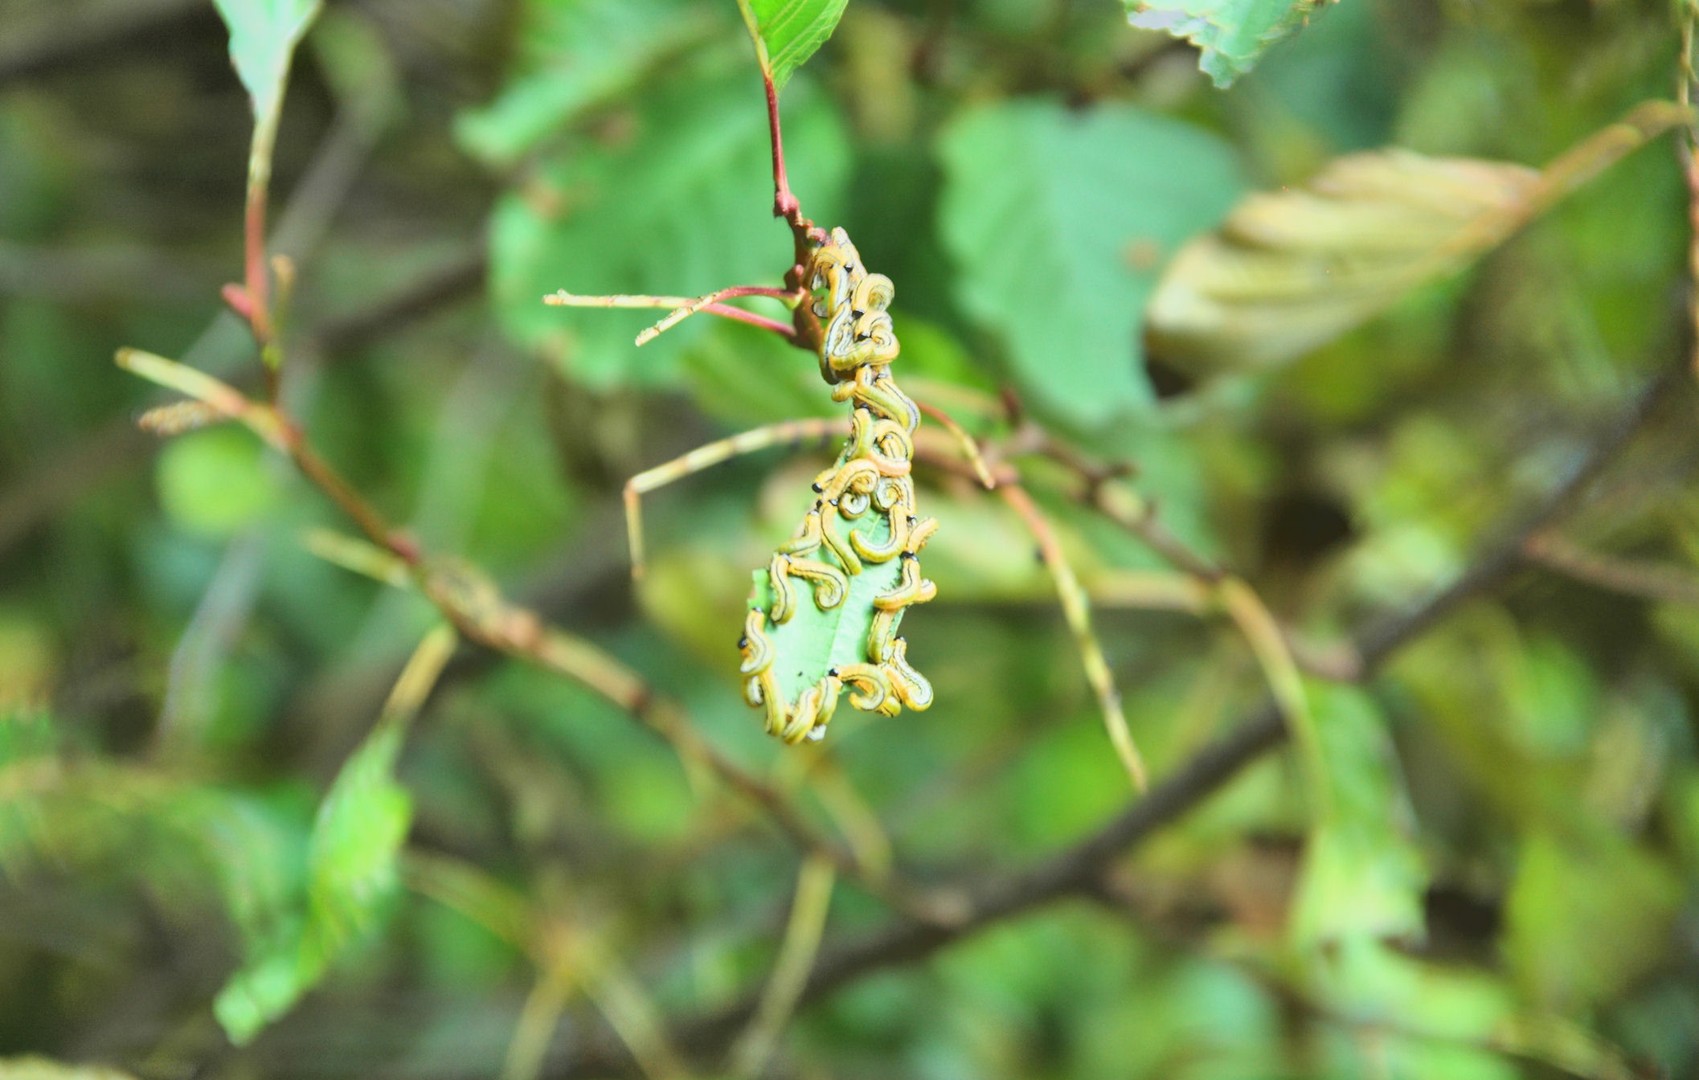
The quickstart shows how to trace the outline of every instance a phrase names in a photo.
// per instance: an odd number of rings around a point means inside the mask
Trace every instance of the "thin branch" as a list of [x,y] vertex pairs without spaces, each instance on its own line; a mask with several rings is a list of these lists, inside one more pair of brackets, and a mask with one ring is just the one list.
[[1699,577],[1675,567],[1648,561],[1601,555],[1582,548],[1548,531],[1531,536],[1524,546],[1524,553],[1531,560],[1548,569],[1577,581],[1614,592],[1663,603],[1699,606]]
[[1131,734],[1113,676],[1091,624],[1089,601],[1062,549],[1053,529],[1022,486],[1017,483],[1005,483],[994,490],[1019,516],[1037,543],[1040,555],[1055,584],[1059,602],[1081,658],[1089,682],[1097,698],[1111,744],[1136,790],[1142,793],[1148,789],[1147,768]]
[[833,867],[817,857],[808,858],[802,866],[784,938],[775,966],[750,1024],[732,1051],[731,1074],[741,1077],[760,1078],[792,1014],[816,956],[830,904],[834,879]]

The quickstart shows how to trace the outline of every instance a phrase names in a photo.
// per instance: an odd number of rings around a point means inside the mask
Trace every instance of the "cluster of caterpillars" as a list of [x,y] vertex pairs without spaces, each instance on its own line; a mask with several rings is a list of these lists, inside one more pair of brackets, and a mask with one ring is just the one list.
[[[821,738],[845,690],[853,707],[894,717],[904,707],[919,711],[931,705],[932,691],[928,681],[906,661],[906,641],[896,634],[905,608],[934,597],[936,586],[921,575],[918,554],[938,525],[935,519],[917,517],[912,477],[913,437],[919,418],[917,406],[896,384],[888,368],[900,351],[888,309],[894,290],[889,277],[867,272],[844,230],[836,229],[813,252],[806,278],[813,313],[822,325],[818,361],[835,401],[851,403],[852,433],[840,457],[813,481],[815,500],[793,537],[778,549],[764,574],[759,573],[740,644],[747,701],[765,710],[767,731],[789,743]],[[817,675],[781,656],[773,641],[806,602],[827,613],[849,601],[857,585],[874,588],[872,624],[857,658],[809,658],[827,667]]]

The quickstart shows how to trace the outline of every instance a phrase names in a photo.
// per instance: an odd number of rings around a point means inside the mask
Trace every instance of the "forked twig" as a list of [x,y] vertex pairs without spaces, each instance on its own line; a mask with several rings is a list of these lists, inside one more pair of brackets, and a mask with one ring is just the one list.
[[736,457],[771,448],[847,435],[850,427],[843,418],[805,418],[770,424],[700,446],[676,458],[633,476],[623,488],[633,579],[642,579],[646,567],[645,548],[641,514],[641,496]]
[[701,312],[752,325],[778,334],[788,340],[795,335],[791,325],[720,302],[727,299],[746,297],[766,297],[780,300],[794,307],[799,298],[793,291],[765,286],[733,286],[699,297],[688,297],[630,294],[592,295],[573,294],[563,289],[543,297],[543,303],[554,306],[624,309],[670,309],[668,315],[638,334],[635,340],[637,346],[645,345],[690,315]]

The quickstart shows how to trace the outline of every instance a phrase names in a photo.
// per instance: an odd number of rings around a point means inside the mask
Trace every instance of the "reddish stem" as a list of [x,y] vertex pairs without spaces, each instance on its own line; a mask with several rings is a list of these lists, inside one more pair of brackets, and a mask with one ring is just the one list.
[[801,217],[800,203],[789,187],[782,142],[781,125],[777,89],[770,75],[765,70],[762,74],[768,109],[773,173],[775,189],[774,215],[787,221],[795,231]]
[[394,527],[374,508],[316,452],[293,421],[278,412],[284,448],[300,471],[351,519],[371,542],[390,551],[411,567],[418,568],[422,559],[422,554],[416,542],[404,532]]
[[825,240],[827,235],[809,219],[803,215],[799,200],[790,189],[783,147],[778,93],[769,73],[763,71],[762,76],[767,102],[775,193],[773,213],[790,225],[794,237],[796,267],[800,268],[808,263],[813,246]]
[[220,290],[221,297],[229,308],[244,321],[251,324],[253,316],[253,306],[243,285],[235,283],[226,283]]
[[[732,306],[715,303],[706,306],[701,309],[704,313],[713,314],[775,332],[789,340],[793,340],[795,336],[795,329],[789,324]],[[779,295],[786,296],[790,295],[781,291]]]
[[717,291],[713,294],[722,299],[757,296],[776,299],[789,303],[797,299],[796,290],[770,286],[749,285],[728,287]]
[[269,308],[269,284],[265,253],[266,190],[263,186],[251,185],[248,191],[245,219],[245,285],[249,310],[248,317],[255,338],[262,348],[270,343],[271,335]]
[[[777,89],[769,72],[763,70],[762,76],[767,102],[775,194],[773,213],[789,226],[793,235],[793,264],[784,277],[789,293],[806,296],[808,267],[815,247],[827,240],[827,235],[802,213],[800,202],[789,186],[782,140],[782,129]],[[803,302],[794,307],[792,326],[783,331],[792,344],[805,350],[815,350],[821,337],[821,330],[809,303]]]

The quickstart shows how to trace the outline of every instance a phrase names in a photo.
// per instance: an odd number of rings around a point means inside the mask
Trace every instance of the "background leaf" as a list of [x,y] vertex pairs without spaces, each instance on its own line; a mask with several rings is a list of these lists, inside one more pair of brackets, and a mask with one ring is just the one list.
[[1372,700],[1357,691],[1311,683],[1307,687],[1326,764],[1330,812],[1310,836],[1304,857],[1303,874],[1293,904],[1293,938],[1307,946],[1335,943],[1345,938],[1418,940],[1423,932],[1422,894],[1428,879],[1415,838],[1415,822],[1398,774],[1391,740]]
[[1400,149],[1336,158],[1303,188],[1254,194],[1236,207],[1218,231],[1187,244],[1166,270],[1147,311],[1152,345],[1164,361],[1200,367],[1225,364],[1249,366],[1284,363],[1384,311],[1421,283],[1456,270],[1498,244],[1572,190],[1578,178],[1594,176],[1668,126],[1674,117],[1673,108],[1650,104],[1582,143],[1541,171],[1503,162],[1426,157]]
[[1225,87],[1250,69],[1266,49],[1304,24],[1327,0],[1124,0],[1132,26],[1163,31],[1188,40],[1201,50],[1200,67],[1220,87]]
[[213,1009],[232,1041],[242,1045],[291,1008],[300,997],[318,983],[330,966],[377,920],[395,894],[398,855],[411,818],[411,800],[392,776],[403,733],[398,725],[381,724],[344,764],[319,810],[308,851],[305,911],[294,911],[278,921],[243,966],[218,993]]
[[157,464],[156,479],[162,507],[184,529],[206,536],[227,537],[260,519],[277,501],[279,485],[273,462],[266,456],[265,448],[247,432],[229,427],[220,427],[177,438],[162,451]]
[[436,681],[457,643],[453,631],[441,626],[426,636],[404,669],[376,726],[341,768],[319,808],[308,850],[305,911],[292,912],[219,992],[213,1010],[233,1042],[244,1044],[286,1011],[321,979],[327,969],[373,926],[397,891],[399,857],[412,817],[412,799],[393,776],[407,727]]
[[749,6],[755,16],[759,33],[766,50],[770,73],[775,86],[783,87],[793,73],[815,53],[831,36],[846,8],[847,0],[748,0]]
[[685,0],[579,0],[569,3],[523,5],[518,68],[491,104],[461,113],[454,129],[461,145],[490,165],[509,168],[595,106],[608,103],[633,90],[659,66],[703,41],[712,30],[729,27],[729,19],[716,18],[712,6]]
[[1141,369],[1140,316],[1159,269],[1183,240],[1217,222],[1240,192],[1239,172],[1227,144],[1202,129],[1126,105],[1102,104],[1080,113],[1048,102],[1016,101],[972,109],[956,119],[942,137],[941,152],[946,175],[939,225],[955,268],[955,294],[963,309],[1004,341],[1017,387],[1035,403],[1076,426],[1098,426],[1151,402],[1151,390]]

